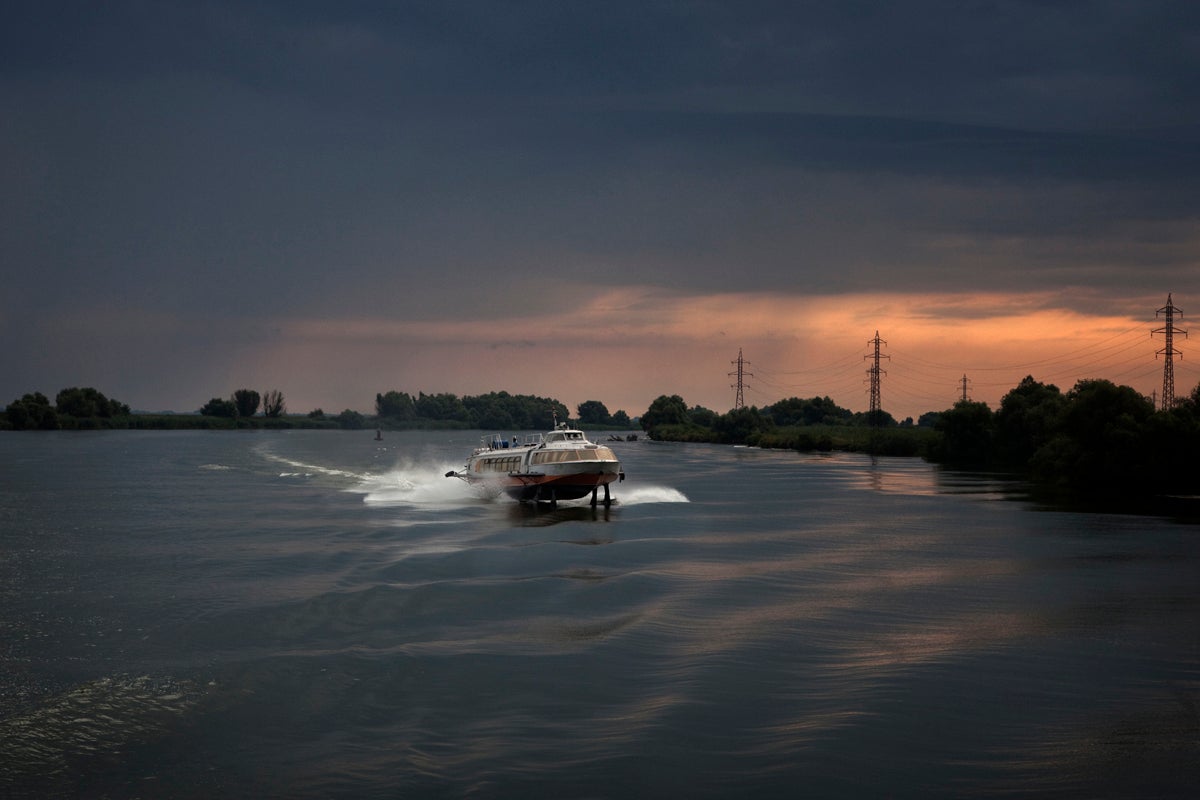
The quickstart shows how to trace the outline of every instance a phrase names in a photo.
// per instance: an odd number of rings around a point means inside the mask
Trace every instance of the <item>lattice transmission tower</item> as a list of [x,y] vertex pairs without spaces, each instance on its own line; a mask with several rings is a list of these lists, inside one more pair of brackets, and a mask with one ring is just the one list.
[[961,402],[965,403],[969,402],[968,385],[970,381],[965,373],[960,380],[961,390]]
[[1161,402],[1161,410],[1169,410],[1175,405],[1173,357],[1177,355],[1182,357],[1182,353],[1173,347],[1173,334],[1182,333],[1186,339],[1187,331],[1175,327],[1173,323],[1175,315],[1183,316],[1182,310],[1173,305],[1171,293],[1169,293],[1166,305],[1156,311],[1156,320],[1159,314],[1165,315],[1165,326],[1152,330],[1152,336],[1156,333],[1162,333],[1165,337],[1164,347],[1156,352],[1156,356],[1163,355],[1164,359],[1163,384]]
[[867,345],[873,345],[873,354],[864,356],[864,359],[872,359],[872,366],[867,370],[869,386],[871,423],[876,424],[877,417],[882,410],[881,401],[881,376],[886,375],[886,371],[880,369],[880,358],[891,358],[887,355],[881,355],[881,346],[887,342],[881,339],[877,330],[875,336]]
[[736,383],[730,386],[736,390],[734,409],[740,409],[744,407],[744,389],[745,385],[744,381],[745,377],[753,377],[753,373],[746,372],[744,367],[749,366],[750,362],[744,360],[741,347],[739,351],[736,361],[729,362],[736,365],[736,370],[727,374],[730,376],[736,376]]

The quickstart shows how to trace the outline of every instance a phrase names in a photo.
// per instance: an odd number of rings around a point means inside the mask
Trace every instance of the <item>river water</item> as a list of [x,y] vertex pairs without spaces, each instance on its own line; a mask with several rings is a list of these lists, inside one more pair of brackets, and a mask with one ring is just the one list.
[[614,487],[616,506],[594,509],[584,501],[536,511],[503,499],[483,499],[444,472],[461,465],[478,432],[320,432],[119,432],[0,434],[0,796],[242,798],[554,797],[1193,797],[1200,782],[1200,525],[1164,517],[1102,514],[1039,508],[996,479],[940,470],[921,461],[639,441],[613,444],[629,478]]

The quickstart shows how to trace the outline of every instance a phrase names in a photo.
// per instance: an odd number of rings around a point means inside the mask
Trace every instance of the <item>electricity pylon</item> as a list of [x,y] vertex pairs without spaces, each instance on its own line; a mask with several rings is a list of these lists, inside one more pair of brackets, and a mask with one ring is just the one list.
[[878,330],[872,340],[868,340],[868,344],[874,346],[873,355],[864,356],[864,359],[873,358],[873,366],[867,370],[869,384],[870,404],[870,417],[872,425],[877,424],[876,420],[881,410],[881,376],[887,373],[880,368],[880,358],[891,358],[887,355],[881,355],[881,345],[887,342],[880,339]]
[[961,402],[965,403],[969,401],[968,388],[969,380],[965,373],[961,379]]
[[1165,335],[1165,347],[1156,352],[1156,357],[1163,354],[1164,360],[1163,385],[1161,403],[1161,410],[1170,410],[1174,405],[1174,381],[1173,358],[1176,354],[1182,357],[1182,353],[1173,347],[1173,336],[1177,333],[1182,333],[1186,339],[1187,331],[1175,327],[1173,323],[1174,315],[1178,314],[1182,317],[1182,310],[1173,306],[1172,297],[1169,292],[1166,306],[1156,310],[1156,319],[1160,313],[1165,315],[1165,327],[1152,330],[1152,336],[1156,333],[1161,333]]
[[746,372],[745,368],[750,362],[744,360],[741,347],[736,361],[731,361],[731,364],[736,364],[736,371],[727,374],[732,377],[736,375],[736,384],[731,384],[731,388],[736,388],[734,410],[744,407],[744,377],[753,377],[753,373]]

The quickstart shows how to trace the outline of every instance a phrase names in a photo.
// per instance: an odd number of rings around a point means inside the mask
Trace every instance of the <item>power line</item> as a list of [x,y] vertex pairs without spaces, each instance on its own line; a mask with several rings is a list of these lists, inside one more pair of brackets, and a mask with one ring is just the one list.
[[825,370],[836,366],[843,365],[849,360],[853,363],[857,364],[860,350],[856,349],[836,358],[828,363],[798,370],[778,371],[768,371],[772,374],[783,376],[784,375],[799,375],[808,374]]
[[[971,372],[1007,372],[1016,370],[1027,371],[1033,368],[1059,364],[1073,364],[1071,357],[1082,353],[1096,354],[1120,348],[1129,349],[1132,345],[1119,342],[1105,347],[1096,348],[1135,333],[1141,334],[1145,328],[1140,326],[1113,335],[1094,344],[1072,350],[1056,356],[1029,362],[997,366],[966,365]],[[904,353],[893,348],[893,352],[922,365],[939,369],[958,370],[963,368],[962,364],[953,365],[932,361]]]

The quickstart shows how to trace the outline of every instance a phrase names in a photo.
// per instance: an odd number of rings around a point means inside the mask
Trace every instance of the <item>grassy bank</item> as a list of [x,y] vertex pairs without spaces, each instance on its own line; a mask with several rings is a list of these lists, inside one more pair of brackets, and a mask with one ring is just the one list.
[[739,444],[770,449],[785,449],[822,452],[836,451],[859,452],[899,456],[922,456],[928,454],[940,435],[930,428],[911,427],[875,428],[859,426],[820,425],[781,427],[768,431],[752,432],[741,438],[724,436],[712,429],[693,425],[662,425],[653,430],[655,440],[704,443]]
[[125,424],[114,424],[113,428],[162,430],[226,430],[249,429],[337,429],[341,427],[336,419],[286,415],[278,417],[241,417],[237,418],[184,414],[134,414],[124,418]]

